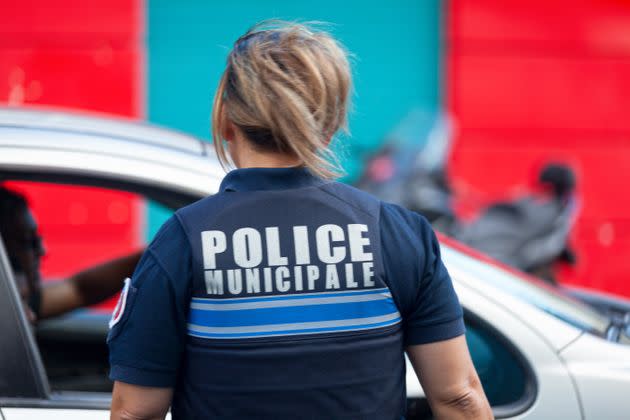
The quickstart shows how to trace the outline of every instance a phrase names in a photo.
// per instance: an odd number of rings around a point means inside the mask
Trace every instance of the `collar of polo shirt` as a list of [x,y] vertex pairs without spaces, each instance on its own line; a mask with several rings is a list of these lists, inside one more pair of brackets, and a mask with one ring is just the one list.
[[250,191],[273,190],[294,189],[320,185],[324,184],[326,181],[313,175],[307,168],[299,166],[300,167],[272,168],[245,168],[232,170],[226,175],[221,184],[220,189],[221,192],[230,191]]

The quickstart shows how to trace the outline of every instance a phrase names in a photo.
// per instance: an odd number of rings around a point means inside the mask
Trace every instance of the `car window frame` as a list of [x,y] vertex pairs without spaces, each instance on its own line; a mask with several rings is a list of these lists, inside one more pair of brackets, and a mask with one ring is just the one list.
[[44,398],[50,394],[50,389],[42,360],[29,322],[26,317],[9,262],[2,237],[0,234],[0,332],[7,335],[3,338],[4,356],[0,356],[0,377],[10,378],[5,389],[0,388],[0,406],[4,405],[5,399],[24,398]]
[[[0,169],[0,181],[23,181],[43,183],[47,184],[70,185],[94,187],[128,192],[138,194],[165,206],[172,209],[177,209],[202,198],[190,193],[173,191],[166,187],[160,187],[143,183],[136,180],[121,178],[114,178],[91,174],[82,174],[62,172],[46,172],[18,170],[6,170]],[[78,178],[82,182],[75,182]]]
[[523,370],[525,377],[525,388],[523,393],[518,400],[508,404],[490,406],[496,419],[511,418],[519,415],[530,409],[536,401],[539,389],[538,380],[533,368],[527,359],[517,347],[503,334],[499,331],[489,322],[469,309],[464,308],[464,321],[467,327],[470,323],[477,328],[482,329],[500,343],[509,354],[513,357],[516,362]]

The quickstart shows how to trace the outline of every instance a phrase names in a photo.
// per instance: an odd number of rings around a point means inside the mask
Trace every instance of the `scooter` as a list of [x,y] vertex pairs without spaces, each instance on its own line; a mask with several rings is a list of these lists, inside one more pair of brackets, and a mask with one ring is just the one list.
[[493,203],[481,210],[476,218],[468,222],[460,220],[454,212],[453,194],[445,169],[449,146],[448,120],[438,120],[423,143],[391,135],[385,146],[368,160],[366,170],[355,186],[374,194],[387,201],[394,202],[423,215],[431,222],[434,228],[500,261],[523,271],[531,273],[555,285],[556,281],[553,270],[554,264],[559,261],[575,264],[576,256],[567,241],[579,207],[575,192],[575,175],[568,165],[557,163],[548,164],[539,174],[538,181],[542,193],[523,196],[513,200]]
[[571,264],[576,264],[576,256],[569,245],[568,240],[577,212],[578,206],[575,194],[575,177],[570,167],[562,164],[553,163],[545,166],[538,176],[538,184],[547,192],[527,195],[511,201],[494,203],[482,210],[478,217],[469,223],[460,223],[453,229],[453,236],[462,242],[500,261],[541,278],[555,285],[557,284],[553,271],[554,264],[560,261]]

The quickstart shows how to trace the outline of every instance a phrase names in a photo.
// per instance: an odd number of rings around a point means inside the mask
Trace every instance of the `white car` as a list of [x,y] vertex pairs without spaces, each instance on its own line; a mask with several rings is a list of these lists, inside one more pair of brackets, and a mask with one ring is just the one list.
[[[443,258],[451,274],[466,317],[467,337],[472,356],[497,418],[522,419],[630,419],[630,319],[613,319],[535,280],[491,262],[443,238],[442,245]],[[216,192],[223,174],[210,145],[194,138],[135,122],[49,112],[0,109],[0,181],[4,179],[93,186],[113,190],[124,190],[174,209]],[[0,419],[108,419],[111,384],[107,378],[107,351],[105,343],[108,315],[83,310],[52,321],[42,322],[33,332],[23,314],[5,252],[0,240]],[[407,385],[410,419],[431,418],[429,407],[412,369],[408,366]]]

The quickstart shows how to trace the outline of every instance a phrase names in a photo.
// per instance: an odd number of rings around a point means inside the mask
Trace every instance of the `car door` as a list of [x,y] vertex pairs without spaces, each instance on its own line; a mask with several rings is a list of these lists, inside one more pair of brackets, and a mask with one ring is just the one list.
[[[82,386],[77,389],[77,382],[68,382],[66,372],[73,371],[81,380],[81,369],[89,371],[96,365],[93,360],[102,359],[97,366],[105,365],[101,376],[106,380],[107,355],[104,349],[109,315],[106,311],[94,312],[87,310],[80,310],[58,319],[40,321],[36,330],[26,318],[4,245],[0,249],[0,405],[2,412],[1,420],[32,419],[108,419],[111,400],[111,383],[105,393],[101,381],[98,386]],[[132,186],[122,181],[110,181],[108,191],[143,190],[138,194],[146,200],[148,194],[174,208],[191,201],[195,197],[183,196],[172,190],[151,190],[145,195],[142,184]],[[77,185],[77,192],[84,186],[95,183],[94,178],[87,179],[75,174],[72,178],[64,178],[64,182]],[[91,353],[93,349],[98,350],[82,359],[78,356],[83,352]],[[107,191],[103,188],[89,187],[99,191]],[[60,369],[65,364],[68,368]]]
[[[50,359],[45,367],[39,346],[47,342],[61,343],[67,346],[64,353],[73,354],[72,343],[83,343],[93,341],[94,336],[98,336],[98,342],[104,346],[105,340],[101,325],[106,326],[109,316],[105,313],[96,314],[74,313],[65,318],[38,323],[37,339],[34,334],[36,330],[27,320],[1,236],[0,237],[0,402],[1,413],[0,420],[33,419],[108,419],[111,402],[111,392],[74,391],[71,384],[65,383],[69,391],[58,385],[56,390],[49,380]],[[85,342],[68,339],[73,336],[83,336]],[[49,356],[52,348],[45,348]],[[107,363],[106,353],[102,358]],[[70,361],[74,366],[79,362]]]

